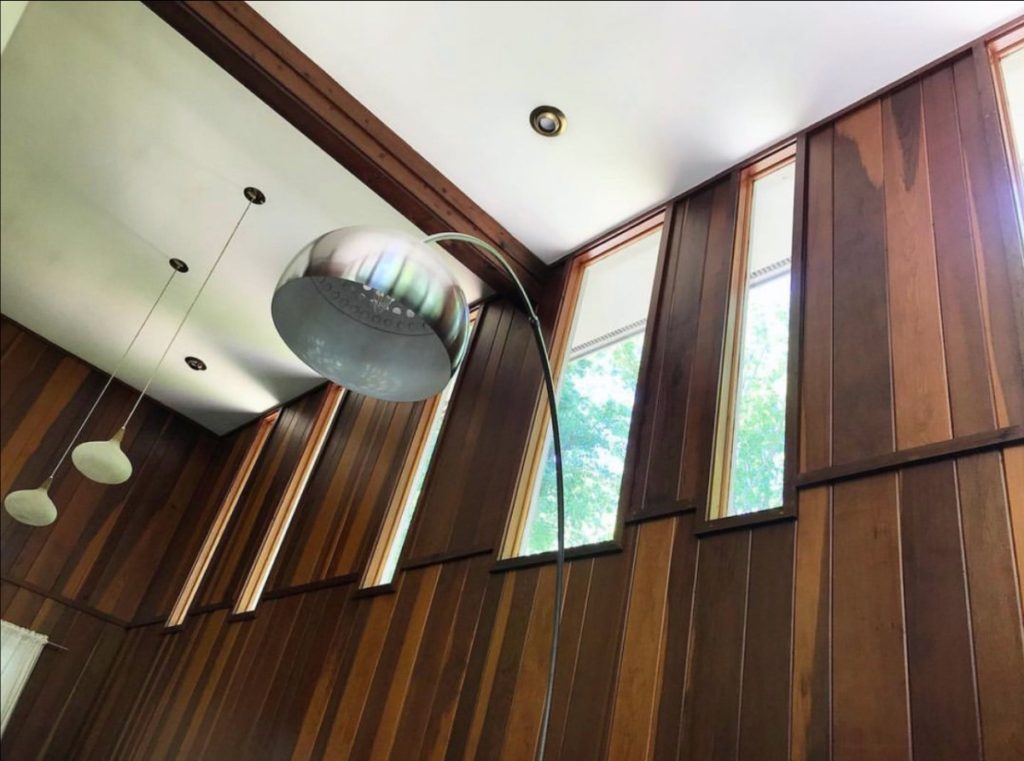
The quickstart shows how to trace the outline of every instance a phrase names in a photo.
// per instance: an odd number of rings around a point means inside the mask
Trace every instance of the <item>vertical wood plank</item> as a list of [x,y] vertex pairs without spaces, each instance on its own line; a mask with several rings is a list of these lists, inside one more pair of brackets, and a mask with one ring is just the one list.
[[806,261],[805,266],[801,377],[800,384],[802,397],[800,406],[801,426],[800,469],[804,471],[828,467],[832,462],[832,412],[833,250],[833,128],[829,126],[809,136],[807,151]]
[[891,328],[893,389],[897,449],[909,448],[947,439],[952,435],[940,315],[936,258],[932,229],[932,218],[926,160],[926,145],[920,83],[914,82],[882,99],[886,262],[888,266],[889,319]]
[[622,651],[611,719],[609,758],[647,759],[651,755],[665,649],[665,628],[669,571],[675,531],[675,520],[646,522],[639,526],[628,601]]
[[[998,132],[998,118],[992,113],[987,119],[981,100],[973,55],[956,61],[953,66],[956,103],[971,200],[972,224],[978,258],[979,282],[986,339],[990,360],[997,420],[1000,426],[1020,423],[1024,418],[1024,314],[1020,302],[1024,297],[1024,266],[1018,226],[1012,222],[1012,188],[1004,151],[995,162],[989,152],[992,129]],[[1004,235],[1004,227],[1012,231]]]
[[1003,461],[1010,512],[1011,532],[1015,554],[1017,579],[1020,595],[1020,599],[1024,600],[1024,444],[1003,449]]
[[1014,554],[1010,535],[1009,512],[999,452],[988,452],[958,459],[957,469],[974,641],[976,675],[981,717],[983,753],[987,760],[1019,758],[1024,755],[1024,722],[1019,721],[1024,712],[1024,648],[1021,603],[1014,580]]
[[972,647],[954,465],[950,460],[905,469],[900,476],[900,508],[906,612],[908,662],[914,753],[921,758],[955,760],[979,757],[980,747]]
[[681,461],[678,467],[678,482],[676,495],[680,500],[704,507],[707,503],[719,383],[728,306],[739,193],[739,172],[734,172],[728,180],[715,184],[704,262],[693,358],[694,368],[690,375],[687,393],[684,438]]
[[922,86],[927,142],[928,176],[933,212],[933,224],[942,315],[943,345],[947,369],[954,436],[961,436],[992,429],[996,424],[982,315],[968,195],[951,69],[943,67],[923,79]]
[[700,540],[684,705],[681,759],[695,761],[711,758],[726,760],[738,758],[738,747],[745,618],[751,538],[749,529],[710,536]]
[[881,114],[877,100],[835,122],[833,180],[834,229],[833,274],[833,457],[835,465],[893,451],[893,422],[884,219]]
[[657,761],[675,761],[680,754],[684,692],[687,675],[687,658],[694,593],[698,541],[694,534],[694,515],[691,511],[677,520],[668,585],[664,664],[654,741],[653,758]]
[[833,757],[836,761],[876,759],[910,759],[910,750],[900,551],[899,513],[896,475],[889,473],[839,484],[834,487],[832,534],[833,570],[832,603],[833,635]]
[[790,677],[791,670],[795,524],[786,522],[759,527],[751,531],[751,548],[750,553],[739,735],[739,758],[755,761],[784,760],[789,758]]
[[795,568],[792,697],[791,707],[792,737],[792,756],[795,761],[831,758],[831,493],[830,487],[819,487],[801,492],[797,527]]

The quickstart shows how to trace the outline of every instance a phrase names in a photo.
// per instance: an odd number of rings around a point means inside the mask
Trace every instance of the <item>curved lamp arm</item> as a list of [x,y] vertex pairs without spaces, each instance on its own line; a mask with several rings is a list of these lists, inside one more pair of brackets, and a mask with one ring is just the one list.
[[550,717],[559,639],[564,579],[565,545],[565,520],[562,457],[555,388],[550,358],[539,320],[526,291],[514,270],[501,252],[483,240],[466,234],[448,232],[430,236],[424,239],[424,244],[452,241],[468,243],[486,252],[513,281],[531,325],[542,366],[551,421],[552,439],[556,470],[557,538],[552,634],[550,661],[539,740],[535,758],[543,760]]

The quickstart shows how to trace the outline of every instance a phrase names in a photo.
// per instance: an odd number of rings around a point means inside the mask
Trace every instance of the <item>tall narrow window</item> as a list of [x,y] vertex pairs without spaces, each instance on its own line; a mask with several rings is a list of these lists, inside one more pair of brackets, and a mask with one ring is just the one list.
[[276,410],[264,416],[258,424],[252,440],[199,550],[180,593],[172,608],[165,625],[169,627],[181,626],[184,622],[189,610],[222,539],[243,491],[280,415],[280,410]]
[[345,389],[329,383],[319,409],[308,436],[295,469],[292,473],[251,566],[233,610],[234,615],[253,612],[258,604],[272,567],[299,502],[324,446],[345,395]]
[[[566,547],[573,547],[613,540],[616,529],[624,463],[660,238],[660,227],[618,249],[593,258],[578,257],[570,277],[566,300],[572,306],[556,333],[554,362],[558,385],[558,406],[562,441],[566,504]],[[549,420],[545,404],[538,411],[535,442],[524,472],[502,555],[532,555],[556,548],[556,485]]]
[[786,149],[745,170],[741,182],[737,243],[734,255],[715,438],[715,455],[710,494],[709,518],[721,518],[783,507],[783,486],[789,341],[790,285],[795,169],[792,149]]
[[998,84],[1001,113],[1007,145],[1017,182],[1017,195],[1021,195],[1024,189],[1021,185],[1024,180],[1024,26],[1005,35],[992,43],[991,50],[995,78]]
[[[388,511],[361,585],[366,588],[390,584],[394,577],[409,528],[419,502],[426,477],[429,471],[459,373],[457,370],[443,391],[426,404],[400,479],[400,486]],[[470,315],[470,339],[475,328],[478,312],[474,310]]]

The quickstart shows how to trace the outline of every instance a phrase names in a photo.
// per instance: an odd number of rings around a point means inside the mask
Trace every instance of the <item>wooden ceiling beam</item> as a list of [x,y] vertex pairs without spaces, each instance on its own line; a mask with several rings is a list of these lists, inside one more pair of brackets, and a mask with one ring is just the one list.
[[[529,250],[245,2],[176,0],[171,2],[144,0],[145,5],[288,121],[426,234],[455,231],[480,237],[505,253],[532,297],[538,297],[549,267]],[[444,244],[451,254],[497,292],[511,292],[506,276],[465,243]]]

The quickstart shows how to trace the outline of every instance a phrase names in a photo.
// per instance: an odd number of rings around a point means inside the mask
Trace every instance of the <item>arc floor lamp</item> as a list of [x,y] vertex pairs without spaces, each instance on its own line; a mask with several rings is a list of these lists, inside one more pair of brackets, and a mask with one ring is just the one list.
[[512,282],[530,322],[543,372],[552,428],[553,451],[556,465],[557,549],[550,662],[536,759],[543,758],[550,715],[558,646],[564,578],[564,492],[561,447],[555,391],[550,359],[537,314],[519,278],[500,251],[477,237],[451,232],[420,239],[402,232],[366,227],[347,227],[324,234],[300,251],[283,274],[272,299],[272,316],[278,332],[293,352],[316,372],[349,390],[391,401],[419,401],[440,392],[463,361],[468,343],[468,310],[466,298],[432,244],[454,241],[471,244],[497,264]]

